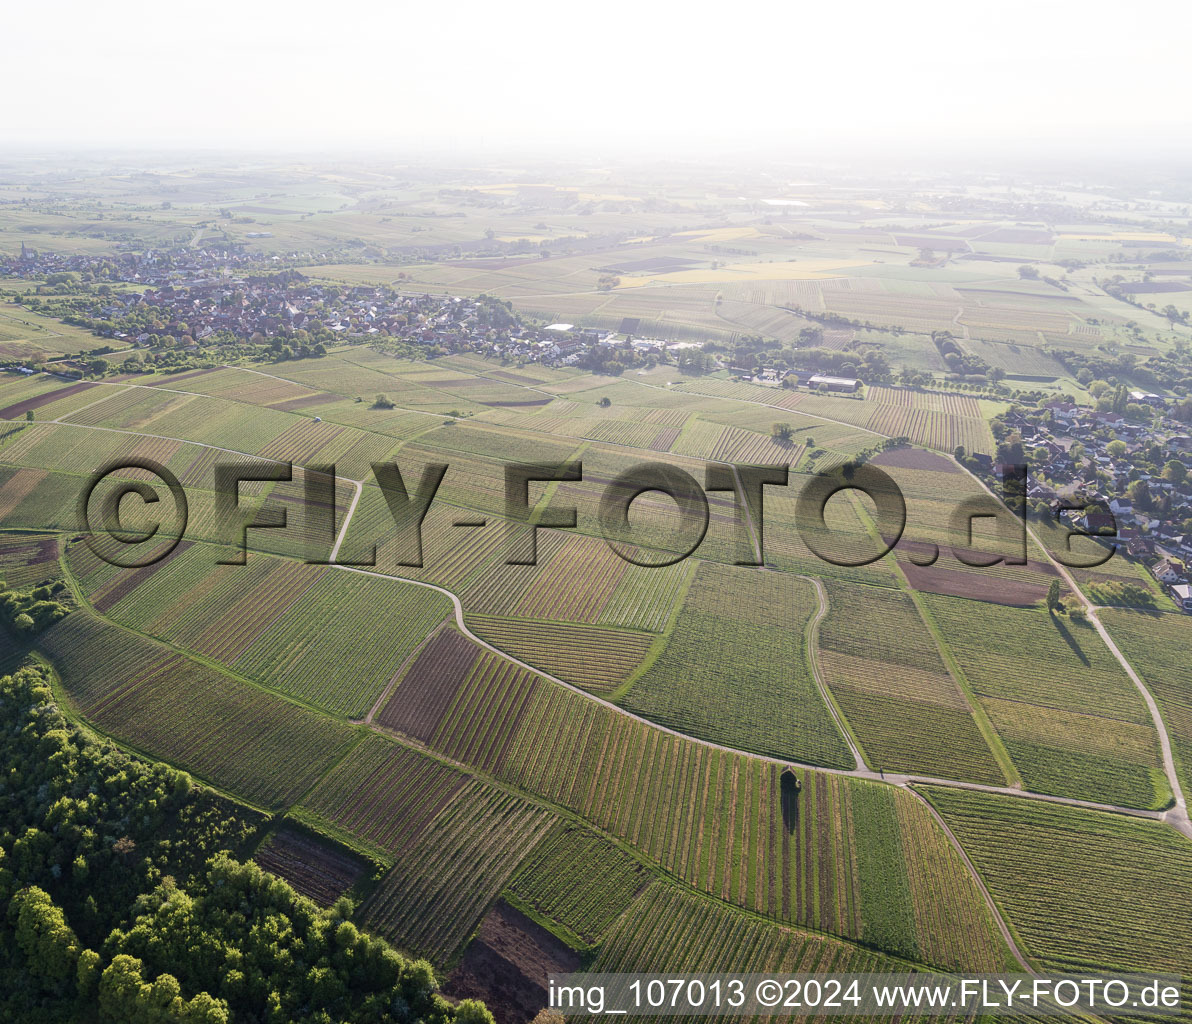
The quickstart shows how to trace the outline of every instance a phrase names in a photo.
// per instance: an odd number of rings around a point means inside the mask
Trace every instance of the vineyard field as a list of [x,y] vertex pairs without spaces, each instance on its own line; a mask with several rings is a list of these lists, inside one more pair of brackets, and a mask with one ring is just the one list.
[[[1162,806],[1169,797],[1160,767],[1158,741],[1141,697],[1091,625],[1055,616],[1042,608],[1020,608],[924,594],[926,607],[993,723],[1028,787],[1057,795],[1143,807]],[[1016,657],[1016,652],[1029,652],[1029,666]]]
[[812,584],[779,574],[702,563],[664,651],[621,700],[626,707],[664,725],[714,741],[768,755],[836,767],[850,767],[852,757],[812,679],[803,631],[818,605]]
[[934,787],[926,793],[955,832],[1021,939],[1043,970],[1167,972],[1186,975],[1192,971],[1192,954],[1186,941],[1186,923],[1192,916],[1192,852],[1186,839],[1164,825],[1122,816],[1026,800]]
[[244,685],[156,643],[79,610],[65,617],[38,640],[60,675],[67,697],[94,726],[134,747],[168,761],[266,808],[287,805],[308,789],[356,741],[356,731],[257,688]]

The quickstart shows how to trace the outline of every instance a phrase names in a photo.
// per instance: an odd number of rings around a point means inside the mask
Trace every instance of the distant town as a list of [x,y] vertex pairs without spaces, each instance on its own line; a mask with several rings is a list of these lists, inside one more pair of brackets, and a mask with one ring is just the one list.
[[[615,332],[560,323],[532,323],[499,298],[407,293],[396,287],[313,281],[296,268],[234,250],[179,249],[99,256],[37,252],[22,244],[20,255],[0,260],[0,277],[34,282],[18,299],[29,308],[93,332],[102,343],[88,353],[49,360],[28,360],[18,368],[78,377],[174,370],[237,358],[281,360],[322,356],[334,344],[365,344],[401,357],[430,358],[463,351],[512,362],[576,367],[615,374],[633,367],[672,363],[686,373],[728,372],[736,379],[762,386],[796,388],[862,397],[866,381],[892,382],[893,375],[878,353],[867,353],[864,378],[782,366],[752,365],[715,346],[637,337],[631,321]],[[1000,463],[1027,461],[1032,472],[1027,499],[1033,508],[1094,535],[1115,532],[1115,544],[1144,564],[1181,609],[1192,612],[1192,479],[1183,460],[1192,458],[1192,403],[1101,381],[1089,382],[1097,407],[1082,406],[1069,398],[1048,398],[1031,407],[1015,404],[992,424],[1001,443],[996,456],[959,450],[954,454],[988,474]],[[1145,602],[1145,595],[1105,593],[1105,601]],[[901,375],[900,383],[931,387],[935,384]]]

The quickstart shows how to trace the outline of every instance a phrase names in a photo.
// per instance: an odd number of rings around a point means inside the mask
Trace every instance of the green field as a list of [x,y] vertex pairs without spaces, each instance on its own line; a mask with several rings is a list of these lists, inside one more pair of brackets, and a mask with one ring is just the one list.
[[806,649],[806,627],[818,608],[814,587],[805,581],[742,568],[724,568],[707,562],[698,572],[663,652],[620,700],[623,705],[662,724],[710,740],[762,754],[836,767],[848,767],[852,758],[815,685]]

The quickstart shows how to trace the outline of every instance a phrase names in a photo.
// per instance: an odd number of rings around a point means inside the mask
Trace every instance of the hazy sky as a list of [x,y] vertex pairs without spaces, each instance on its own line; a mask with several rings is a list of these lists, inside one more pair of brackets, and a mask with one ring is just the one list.
[[554,2],[326,2],[53,0],[10,6],[5,15],[5,102],[0,141],[20,145],[137,145],[272,147],[324,150],[347,146],[411,152],[420,147],[571,149],[634,148],[651,152],[753,148],[960,147],[975,139],[1051,147],[1069,140],[1099,140],[1111,151],[1134,145],[1188,144],[1192,136],[1192,96],[1186,60],[1192,17],[1189,0],[1128,4],[1089,0],[804,3]]

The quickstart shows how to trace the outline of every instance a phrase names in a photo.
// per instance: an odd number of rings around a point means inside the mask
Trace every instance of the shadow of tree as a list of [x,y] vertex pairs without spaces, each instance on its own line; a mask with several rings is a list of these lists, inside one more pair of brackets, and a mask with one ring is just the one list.
[[1049,611],[1049,614],[1058,631],[1065,641],[1085,666],[1091,665],[1090,661],[1083,651],[1077,639],[1070,631],[1059,615]]

